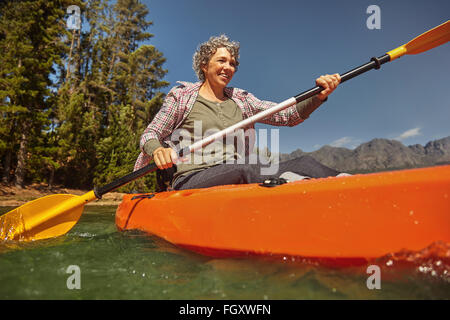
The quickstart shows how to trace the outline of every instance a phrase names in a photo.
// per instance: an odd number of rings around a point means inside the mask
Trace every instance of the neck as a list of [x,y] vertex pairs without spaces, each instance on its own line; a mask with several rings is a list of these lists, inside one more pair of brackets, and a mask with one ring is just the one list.
[[199,92],[203,97],[209,100],[216,101],[220,102],[226,100],[226,97],[224,93],[224,87],[222,87],[212,86],[210,82],[207,81],[209,80],[205,80],[200,89]]

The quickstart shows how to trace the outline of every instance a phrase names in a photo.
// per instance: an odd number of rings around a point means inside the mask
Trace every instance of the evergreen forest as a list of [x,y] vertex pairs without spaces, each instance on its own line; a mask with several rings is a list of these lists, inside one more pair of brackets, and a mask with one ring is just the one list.
[[[151,45],[152,34],[149,8],[137,0],[27,0],[20,1],[8,0],[0,2],[0,164],[1,184],[13,184],[22,188],[32,183],[43,183],[51,187],[56,185],[73,188],[87,189],[108,183],[133,171],[134,164],[139,152],[139,138],[162,104],[165,95],[160,90],[170,84],[163,79],[167,71],[164,67],[165,59],[162,52]],[[119,191],[154,191],[156,186],[155,173],[150,174],[123,187]]]

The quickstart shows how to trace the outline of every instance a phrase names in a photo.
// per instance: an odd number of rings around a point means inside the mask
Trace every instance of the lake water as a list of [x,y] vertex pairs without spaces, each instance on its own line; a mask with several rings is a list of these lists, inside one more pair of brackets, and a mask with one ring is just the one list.
[[[57,238],[32,242],[0,242],[0,299],[255,299],[260,300],[271,299],[450,299],[450,256],[435,256],[436,248],[421,253],[402,253],[353,266],[323,264],[319,261],[290,257],[253,257],[234,259],[214,259],[198,255],[173,246],[159,239],[137,231],[121,232],[117,231],[114,220],[116,207],[86,206],[80,220],[68,234]],[[366,271],[370,264],[380,267],[380,289],[368,289],[367,283],[376,284]],[[448,245],[438,244],[439,252],[450,252]],[[9,211],[12,207],[0,207],[0,214]],[[79,273],[79,281],[74,277]]]

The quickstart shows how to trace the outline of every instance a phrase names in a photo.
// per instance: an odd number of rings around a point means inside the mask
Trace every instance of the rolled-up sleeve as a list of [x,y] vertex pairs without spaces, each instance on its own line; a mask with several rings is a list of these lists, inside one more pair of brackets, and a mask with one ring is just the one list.
[[146,152],[144,147],[147,141],[154,139],[161,141],[172,133],[175,127],[176,123],[178,107],[178,93],[177,95],[178,88],[174,87],[167,95],[161,108],[154,118],[145,130],[141,137],[140,142],[140,148],[142,152]]
[[161,108],[154,118],[144,131],[140,139],[140,147],[141,151],[135,163],[134,170],[137,170],[147,165],[152,160],[152,149],[159,144],[168,136],[172,133],[176,125],[180,88],[179,86],[171,89],[171,90],[166,97]]
[[[300,123],[307,118],[316,108],[322,104],[322,101],[315,96],[278,112],[260,121],[260,122],[271,125],[284,126],[294,126]],[[252,94],[248,92],[244,93],[247,102],[250,108],[252,114],[256,114],[264,110],[266,110],[278,104],[270,101],[260,100]]]

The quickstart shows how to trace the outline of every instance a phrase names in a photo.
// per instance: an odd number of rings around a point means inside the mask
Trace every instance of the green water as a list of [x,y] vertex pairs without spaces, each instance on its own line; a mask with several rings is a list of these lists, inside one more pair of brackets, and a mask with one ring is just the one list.
[[[8,242],[0,243],[0,299],[262,299],[450,299],[450,283],[447,266],[442,267],[442,260],[435,259],[425,265],[414,264],[398,267],[389,260],[381,260],[381,289],[368,290],[366,282],[369,276],[366,272],[368,264],[350,267],[331,267],[312,261],[283,257],[224,259],[212,259],[177,248],[159,239],[134,231],[122,233],[117,231],[114,223],[115,207],[92,207],[85,207],[82,218],[68,234],[57,238],[28,243]],[[76,284],[73,271],[67,272],[71,265],[79,266],[79,289],[69,289],[68,284]],[[4,213],[13,208],[0,207],[0,213]],[[440,266],[434,270],[430,265]]]

